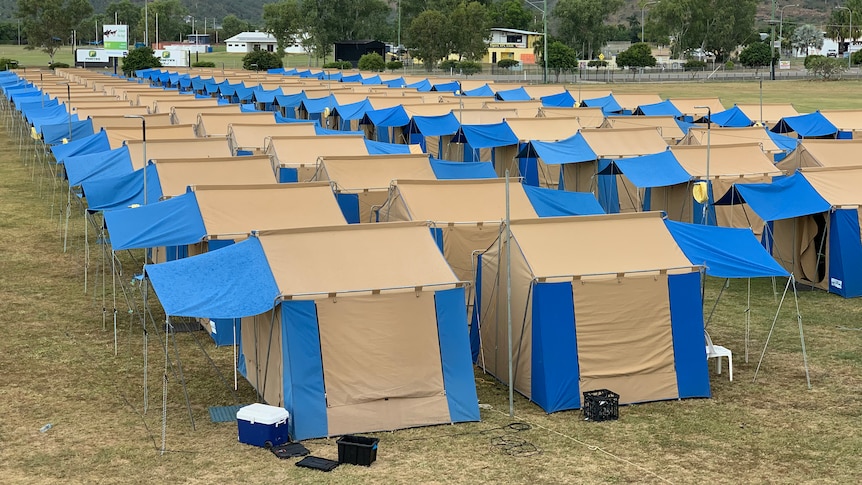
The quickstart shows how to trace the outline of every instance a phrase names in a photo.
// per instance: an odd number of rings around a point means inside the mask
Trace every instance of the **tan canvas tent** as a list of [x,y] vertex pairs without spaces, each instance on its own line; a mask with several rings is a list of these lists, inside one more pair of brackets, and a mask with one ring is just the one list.
[[[225,139],[187,138],[186,139],[148,140],[146,144],[146,156],[148,160],[153,160],[167,158],[194,158],[227,157],[231,156],[230,150]],[[133,166],[136,170],[144,167],[146,160],[144,160],[144,146],[142,140],[128,140],[124,143],[128,146]]]
[[673,116],[608,116],[603,127],[612,128],[640,128],[651,127],[656,129],[668,145],[673,145],[680,141],[686,134]]
[[757,143],[761,145],[763,151],[773,156],[784,153],[782,149],[771,139],[766,131],[763,127],[722,128],[714,126],[710,128],[704,127],[694,127],[690,128],[688,133],[679,143],[679,145],[707,145],[707,140],[711,146],[730,145],[734,145],[748,143]]
[[[507,272],[511,271],[511,332],[513,343],[514,388],[548,412],[580,408],[582,392],[608,388],[619,395],[619,404],[710,396],[703,339],[703,321],[700,297],[700,275],[679,248],[658,213],[643,213],[511,221],[511,249],[506,248],[506,231],[480,255],[477,270],[477,303],[470,335],[474,359],[479,367],[502,380],[508,380]],[[631,235],[637,235],[637,244],[632,244]],[[683,337],[682,328],[692,331]]]
[[318,158],[328,156],[342,156],[369,155],[363,137],[350,135],[327,135],[325,136],[307,136],[273,137],[268,139],[264,150],[267,155],[273,157],[277,172],[279,181],[310,181],[317,169]]
[[782,118],[796,116],[800,114],[791,103],[767,103],[765,104],[737,104],[736,106],[750,119],[756,122],[760,122],[769,126],[773,126],[779,122]]
[[862,165],[862,159],[860,155],[862,148],[862,140],[807,139],[803,139],[799,144],[797,148],[775,166],[789,173],[801,168],[818,167],[850,167]]
[[141,115],[146,115],[150,113],[146,107],[140,106],[130,106],[126,107],[82,107],[75,110],[75,114],[77,114],[79,119],[85,119],[89,117],[101,116],[132,115],[130,114]]
[[[100,114],[89,116],[93,124],[94,131],[97,132],[104,128],[128,128],[137,127],[141,132],[143,128],[141,118],[128,118],[124,115],[120,114],[112,114],[108,115]],[[147,127],[167,126],[172,124],[170,114],[143,114]]]
[[233,122],[228,125],[228,130],[227,139],[233,153],[236,154],[239,150],[255,153],[262,153],[265,147],[266,139],[270,137],[274,138],[288,136],[316,136],[315,125],[313,122],[303,123],[280,123],[269,126],[263,127],[257,124],[245,124],[241,118],[239,122]]
[[830,122],[841,131],[850,132],[862,131],[862,110],[858,109],[847,109],[845,110],[820,110],[820,113]]
[[219,106],[218,100],[214,98],[210,99],[188,99],[188,97],[182,97],[173,99],[169,98],[165,99],[155,99],[153,103],[153,112],[171,112],[172,108],[187,107],[195,107],[199,108],[204,107],[214,107]]
[[268,126],[275,126],[275,118],[271,112],[237,113],[213,113],[203,112],[198,114],[195,130],[197,136],[202,137],[226,137],[231,123],[255,124],[260,126],[260,130],[266,130]]
[[706,97],[702,98],[670,98],[669,101],[685,116],[691,117],[696,120],[706,116],[710,110],[703,107],[710,107],[712,113],[719,113],[726,109],[718,98]]
[[237,115],[241,113],[241,107],[237,104],[232,104],[228,105],[204,106],[193,106],[173,107],[170,111],[172,118],[174,124],[181,124],[196,123],[199,114],[204,113],[232,113]]
[[[498,179],[479,180],[416,181],[400,180],[393,184],[386,204],[381,208],[379,219],[383,221],[432,221],[441,233],[444,256],[459,279],[471,280],[473,271],[473,253],[487,248],[496,238],[506,214],[506,181]],[[510,186],[510,212],[512,218],[537,218],[537,214],[521,185],[513,182]]]
[[613,93],[613,97],[617,104],[625,110],[632,112],[642,105],[647,105],[660,103],[664,100],[658,94],[640,93]]
[[575,117],[582,128],[598,128],[602,126],[604,122],[605,116],[601,108],[590,107],[568,108],[546,107],[542,107],[539,111],[538,117],[559,118],[559,117],[568,118]]
[[151,159],[157,167],[160,183],[164,197],[170,197],[180,195],[186,192],[188,187],[192,185],[259,185],[275,183],[275,177],[273,172],[270,158],[266,156],[257,156],[235,157],[227,156],[221,157],[173,159],[165,158]]
[[[146,133],[147,141],[182,139],[187,140],[195,137],[194,126],[190,124],[184,125],[175,125],[151,126],[148,124],[146,128]],[[110,127],[105,130],[112,149],[118,148],[123,145],[126,140],[143,140],[144,133],[142,127],[127,126],[129,127]],[[141,119],[135,119],[140,126]]]

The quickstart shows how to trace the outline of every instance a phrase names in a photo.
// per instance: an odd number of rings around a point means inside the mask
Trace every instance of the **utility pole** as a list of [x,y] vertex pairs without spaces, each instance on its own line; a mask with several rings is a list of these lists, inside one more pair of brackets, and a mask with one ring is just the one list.
[[771,17],[769,22],[771,27],[770,58],[770,79],[775,81],[775,64],[774,60],[775,54],[774,50],[775,38],[775,0],[772,0],[771,5]]

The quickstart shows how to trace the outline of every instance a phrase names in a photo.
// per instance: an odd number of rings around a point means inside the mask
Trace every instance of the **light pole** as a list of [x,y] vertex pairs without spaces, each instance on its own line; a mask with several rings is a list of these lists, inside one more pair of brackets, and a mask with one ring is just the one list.
[[149,41],[149,32],[148,11],[148,0],[145,0],[145,9],[144,7],[145,15],[145,43],[148,47],[150,46]]
[[706,200],[704,203],[702,219],[704,225],[708,225],[708,210],[710,187],[710,182],[709,178],[710,170],[711,134],[711,106],[695,106],[696,109],[706,109],[708,113],[707,118],[707,141],[706,164]]
[[541,9],[535,0],[525,0],[525,3],[536,9],[542,13],[543,29],[543,83],[548,84],[548,39],[547,16],[547,0],[543,0]]
[[645,18],[645,11],[648,6],[659,3],[661,2],[658,0],[653,1],[649,1],[644,4],[641,9],[641,42],[645,42],[644,26]]
[[774,47],[775,41],[775,29],[774,27],[776,22],[775,17],[775,0],[772,0],[771,5],[771,15],[769,23],[771,27],[770,44],[770,79],[775,81],[775,61],[774,63],[775,51]]
[[[780,7],[779,32],[779,41],[783,41],[783,13],[785,8],[792,7],[798,7],[798,4],[790,4],[792,5],[787,5]],[[779,47],[779,59],[782,55],[782,51]]]
[[848,59],[848,69],[852,68],[852,61],[851,52],[850,52],[854,37],[852,31],[852,10],[845,6],[836,6],[835,9],[842,10],[847,10],[849,13],[849,26],[847,51]]
[[142,139],[143,161],[144,166],[143,169],[143,195],[144,205],[148,204],[147,203],[147,163],[146,140],[146,118],[142,115],[132,114],[128,114],[123,116],[126,118],[136,118],[141,120],[142,124]]

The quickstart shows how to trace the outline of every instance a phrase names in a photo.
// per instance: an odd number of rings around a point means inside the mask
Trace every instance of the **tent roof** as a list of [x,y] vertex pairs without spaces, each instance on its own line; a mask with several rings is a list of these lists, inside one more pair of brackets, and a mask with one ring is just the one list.
[[862,109],[849,109],[847,110],[821,110],[820,113],[830,122],[840,130],[845,131],[853,131],[862,130]]
[[832,136],[837,134],[838,128],[819,112],[815,112],[796,116],[783,117],[772,129],[773,132],[782,133],[794,132],[803,138],[808,137]]
[[574,192],[526,185],[522,185],[523,189],[530,200],[539,217],[548,217],[571,216],[604,214],[605,213],[594,194],[587,192]]
[[211,113],[203,112],[198,115],[197,124],[197,132],[199,137],[222,137],[227,135],[228,131],[228,126],[232,123],[255,124],[260,126],[271,125],[275,125],[275,119],[272,112],[224,113]]
[[582,129],[581,133],[586,141],[599,158],[611,158],[637,156],[661,152],[667,149],[667,143],[654,127],[640,128],[600,129]]
[[[141,129],[141,120],[136,118],[128,118],[123,115],[116,115],[98,114],[90,117],[93,122],[94,131],[97,132],[103,128],[137,128]],[[170,113],[158,113],[156,114],[148,114],[142,115],[145,119],[148,128],[159,126],[167,126],[172,124]]]
[[360,224],[320,228],[266,231],[260,233],[260,240],[281,294],[287,296],[306,294],[328,294],[361,290],[412,289],[422,286],[453,284],[458,280],[444,259],[429,231],[426,223],[409,223]]
[[195,194],[207,235],[212,236],[246,234],[253,230],[260,231],[265,230],[328,226],[346,224],[346,220],[337,203],[329,183],[302,183],[282,184],[270,183],[257,185],[197,185],[190,188]]
[[344,136],[333,135],[324,137],[316,136],[279,137],[270,139],[266,148],[267,153],[275,156],[278,163],[282,165],[316,165],[318,157],[367,155],[368,153],[363,137],[357,136]]
[[[512,220],[511,231],[532,272],[534,277],[551,277],[602,275],[687,268],[692,266],[664,225],[660,212],[638,213],[524,220]],[[637,237],[637,244],[632,244],[633,234]]]
[[524,141],[540,140],[541,141],[555,141],[569,138],[575,135],[581,127],[575,118],[564,119],[562,118],[510,118],[505,121],[508,126],[519,140]]
[[112,249],[119,250],[194,244],[201,241],[206,235],[206,229],[195,196],[189,192],[166,200],[130,208],[119,208],[104,212],[105,221],[111,238]]
[[576,101],[569,91],[563,91],[558,93],[546,95],[541,97],[542,107],[566,107],[570,108],[575,106]]
[[530,85],[524,85],[523,89],[530,95],[531,99],[538,99],[547,96],[551,96],[567,92],[565,86],[554,84],[532,84]]
[[799,113],[791,103],[775,103],[773,104],[737,104],[736,106],[749,118],[754,121],[761,121],[769,125],[773,125],[783,118],[786,117],[799,115]]
[[691,179],[691,175],[680,165],[672,151],[667,151],[642,156],[616,159],[611,162],[638,188],[650,187],[661,187],[679,184],[687,182]]
[[581,131],[567,139],[553,142],[531,141],[524,146],[518,153],[518,158],[541,158],[545,164],[555,164],[577,163],[595,160],[599,157],[588,144]]
[[409,126],[408,131],[413,133],[418,132],[425,136],[438,136],[451,135],[457,132],[460,126],[457,119],[453,113],[447,112],[446,114],[433,116],[425,116],[413,115]]
[[517,87],[517,88],[498,90],[496,94],[497,98],[504,101],[523,101],[533,99],[529,93],[522,87]]
[[392,181],[398,179],[433,180],[437,179],[429,161],[428,155],[420,154],[416,155],[387,155],[333,156],[323,157],[320,162],[320,167],[317,178],[334,182],[339,190],[354,191],[368,189],[388,189]]
[[581,100],[580,105],[587,107],[594,107],[601,108],[606,115],[612,113],[620,113],[623,109],[616,101],[613,94],[609,94],[609,95],[597,98],[586,98]]
[[[542,102],[539,100],[525,100],[521,101],[492,101],[486,102],[484,106],[486,109],[497,110],[510,110],[515,111],[517,117],[527,117],[531,118],[537,116],[540,108],[542,108]],[[509,116],[506,118],[510,118],[513,116]]]
[[682,167],[693,177],[703,177],[707,175],[707,156],[709,156],[709,176],[713,178],[723,176],[766,175],[779,175],[783,173],[775,166],[761,149],[759,143],[712,146],[700,146],[696,145],[671,147],[672,152]]
[[807,139],[800,142],[798,150],[807,152],[807,159],[802,166],[841,167],[858,166],[862,164],[859,158],[860,150],[862,150],[862,140]]
[[857,206],[862,205],[862,193],[859,189],[862,185],[862,167],[830,167],[828,168],[813,168],[801,169],[803,176],[825,200],[835,207],[846,206]]
[[[186,158],[230,157],[231,153],[228,143],[224,138],[188,138],[184,139],[156,140],[147,140],[146,147],[146,155],[148,160],[155,160],[163,158],[175,159]],[[129,151],[134,169],[142,168],[146,162],[143,158],[143,142],[139,140],[126,140],[125,145],[129,147]]]
[[227,105],[205,106],[204,107],[196,106],[184,106],[171,108],[170,112],[175,122],[180,124],[191,123],[197,123],[199,113],[232,113],[236,115],[240,113],[241,109],[239,104],[229,104]]
[[[480,180],[415,181],[399,180],[395,183],[398,196],[403,201],[413,221],[454,222],[469,222],[502,221],[505,217],[506,182],[502,179],[486,179]],[[534,218],[538,216],[530,201],[526,195],[521,184],[510,182],[510,213],[512,218]]]
[[707,132],[709,131],[709,137],[710,145],[714,146],[723,145],[731,145],[743,143],[756,142],[761,144],[764,152],[779,152],[784,150],[771,139],[769,131],[762,127],[724,128],[718,127],[714,127],[708,130],[707,127],[692,127],[689,131],[689,141],[702,145],[707,145]]
[[696,108],[696,106],[706,106],[710,107],[713,113],[718,113],[726,109],[717,97],[706,97],[702,98],[670,98],[669,101],[684,115],[689,115],[696,118],[700,118],[708,114],[708,110],[704,108]]
[[789,273],[771,256],[759,242],[750,228],[733,228],[693,224],[664,220],[666,226],[681,249],[692,264],[705,266],[706,273],[711,276],[723,278],[788,277]]
[[274,183],[276,179],[272,169],[270,158],[266,156],[248,156],[244,157],[222,157],[179,159],[160,159],[153,162],[157,165],[159,179],[164,196],[173,196],[185,193],[189,185],[246,184],[267,184]]
[[639,105],[635,111],[635,115],[654,116],[667,116],[680,117],[684,114],[669,100],[665,100],[654,103]]
[[703,120],[710,120],[717,125],[723,127],[747,127],[752,125],[753,121],[740,109],[736,105],[726,110],[718,112],[713,112],[711,116],[704,117]]
[[539,117],[556,118],[560,117],[569,118],[574,117],[583,128],[597,128],[603,125],[605,118],[603,111],[599,108],[580,107],[570,108],[542,107],[539,112]]
[[462,125],[452,141],[459,143],[468,142],[473,149],[489,148],[513,145],[517,145],[519,140],[506,123],[506,121],[494,124]]
[[493,178],[497,178],[497,174],[491,162],[454,162],[442,160],[431,159],[430,164],[438,180],[484,179]]
[[228,136],[232,146],[236,149],[245,149],[254,148],[262,150],[265,146],[267,137],[300,136],[315,136],[315,123],[310,121],[303,123],[280,123],[267,126],[265,130],[262,130],[260,125],[254,124],[231,123],[229,127]]
[[[426,117],[432,117],[445,115],[453,111],[451,104],[441,103],[415,104],[408,104],[402,105],[406,113],[411,117],[421,116]],[[458,106],[456,105],[455,109],[457,110]]]
[[[183,125],[147,126],[146,133],[148,143],[156,140],[189,139],[195,137],[194,125],[188,124]],[[128,140],[133,140],[137,141],[142,140],[143,132],[140,126],[136,127],[108,128],[105,130],[112,148],[119,148]]]
[[624,109],[634,111],[638,106],[650,104],[659,103],[663,100],[658,94],[640,93],[614,93],[613,96],[617,103]]
[[671,116],[608,116],[607,121],[611,127],[616,129],[623,128],[644,128],[649,127],[656,128],[664,139],[680,139],[686,134],[683,130],[675,117]]
[[810,214],[820,213],[829,210],[831,206],[799,172],[787,177],[778,177],[769,183],[734,184],[728,192],[714,203],[718,205],[726,205],[746,203],[762,220],[771,221],[792,218]]

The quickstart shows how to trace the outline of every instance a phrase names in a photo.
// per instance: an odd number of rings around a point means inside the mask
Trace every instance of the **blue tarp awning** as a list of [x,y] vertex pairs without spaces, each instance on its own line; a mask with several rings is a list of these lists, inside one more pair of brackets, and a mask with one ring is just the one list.
[[411,154],[409,145],[382,142],[364,139],[367,151],[369,155],[386,155],[407,154]]
[[150,164],[143,169],[137,170],[131,173],[114,177],[97,179],[83,182],[82,187],[90,211],[100,211],[126,207],[136,204],[144,205],[144,170],[146,170],[147,182],[147,203],[156,203],[163,196],[156,165]]
[[105,220],[110,236],[113,249],[118,250],[187,245],[198,243],[206,236],[206,229],[194,192],[188,192],[182,195],[158,202],[134,208],[124,208],[105,212]]
[[750,229],[743,229],[685,223],[665,220],[667,228],[692,265],[705,265],[707,275],[722,278],[788,277],[789,273],[776,262],[760,243]]
[[658,116],[668,116],[681,117],[684,115],[668,100],[657,103],[649,104],[638,106],[633,113],[635,115]]
[[551,217],[606,214],[605,213],[595,196],[591,193],[573,192],[523,185],[525,191],[539,217]]
[[431,87],[433,91],[444,92],[449,92],[453,93],[460,90],[461,88],[460,82],[456,81],[452,81],[450,82],[435,84]]
[[748,127],[753,125],[753,122],[738,106],[734,105],[733,107],[724,111],[712,113],[711,117],[707,116],[702,119],[705,121],[711,118],[711,122],[722,127]]
[[438,136],[453,135],[458,131],[460,124],[456,116],[451,112],[443,115],[433,116],[413,116],[407,128],[407,133],[420,133],[425,136]]
[[442,160],[432,159],[430,163],[433,170],[438,180],[484,179],[497,178],[497,175],[491,162],[455,162]]
[[342,120],[361,120],[368,111],[375,110],[368,98],[360,101],[352,103],[339,105],[332,109],[333,114],[337,114]]
[[259,88],[253,88],[253,98],[255,102],[264,103],[268,104],[273,102],[276,96],[283,94],[282,90],[278,88],[270,90],[267,90]]
[[815,137],[836,136],[839,130],[827,119],[818,111],[812,113],[782,118],[772,129],[773,132],[780,133],[796,132],[799,137]]
[[70,186],[77,186],[86,180],[96,180],[100,178],[108,178],[115,177],[133,172],[132,162],[128,147],[124,145],[116,149],[103,152],[88,153],[83,155],[67,157],[65,161],[65,171]]
[[107,132],[101,130],[100,132],[90,136],[74,140],[66,144],[61,144],[55,145],[50,148],[55,158],[58,163],[63,163],[67,157],[107,151],[112,150],[107,136]]
[[322,113],[327,109],[331,110],[338,105],[338,103],[334,95],[330,95],[320,98],[307,98],[301,101],[301,105],[308,114],[318,114]]
[[451,141],[458,143],[468,143],[473,149],[492,148],[513,145],[517,145],[520,141],[506,122],[505,121],[495,124],[471,125],[462,125]]
[[[322,135],[320,136],[331,135],[351,135],[364,136],[364,132],[360,131],[353,131],[330,129],[324,128],[315,122],[314,127],[316,135]],[[309,122],[306,120],[301,120],[300,122]]]
[[504,101],[528,101],[532,99],[523,86],[518,88],[498,91],[496,94],[497,99]]
[[667,150],[656,154],[610,160],[609,168],[614,166],[630,181],[638,188],[669,186],[688,182],[691,178],[690,174],[683,169],[671,151]]
[[51,145],[60,143],[65,139],[69,141],[91,136],[94,132],[92,120],[88,119],[81,121],[73,121],[71,124],[71,135],[70,132],[70,125],[68,122],[55,124],[46,124],[42,126],[42,135],[44,143]]
[[581,106],[592,107],[597,107],[601,108],[604,114],[620,113],[624,110],[615,99],[612,94],[606,96],[597,98],[585,99],[581,101]]
[[383,81],[381,83],[391,88],[401,88],[406,86],[406,80],[402,77],[397,78]]
[[167,315],[174,316],[221,318],[237,318],[257,315],[272,309],[280,293],[259,239],[251,236],[244,241],[196,256],[159,264],[145,266],[145,270]]
[[564,107],[569,108],[574,107],[576,101],[569,91],[566,90],[560,93],[540,97],[543,106],[548,107]]
[[370,77],[362,79],[361,82],[364,85],[378,85],[383,84],[379,75],[375,75]]
[[518,154],[518,158],[541,158],[544,163],[549,164],[557,164],[576,163],[597,160],[598,157],[588,144],[580,132],[569,138],[554,142],[532,141],[524,145]]
[[371,124],[378,127],[399,127],[407,125],[410,120],[408,115],[402,105],[398,105],[392,107],[375,110],[367,111],[362,119],[361,124]]
[[772,141],[780,148],[785,152],[788,153],[794,150],[798,147],[800,140],[796,138],[791,137],[777,133],[772,132],[765,128],[764,128]]
[[429,80],[427,78],[407,85],[405,87],[415,89],[419,92],[428,92],[432,90],[432,86]]
[[803,174],[798,172],[790,176],[776,178],[770,183],[734,184],[729,191],[717,201],[715,205],[726,205],[747,203],[752,210],[762,219],[766,221],[772,221],[792,218],[829,211],[832,205],[823,198],[805,178]]
[[281,95],[277,94],[275,95],[273,103],[283,107],[289,107],[294,108],[299,106],[304,100],[308,99],[304,92],[288,95]]
[[340,80],[341,82],[346,83],[361,83],[363,79],[363,78],[361,74],[354,74],[352,75],[343,76]]
[[466,96],[471,96],[488,97],[496,95],[492,89],[487,83],[483,85],[474,89],[468,90],[463,93]]

